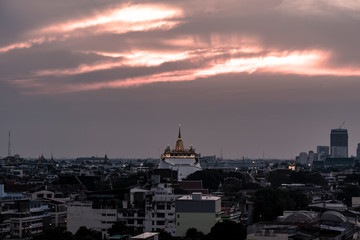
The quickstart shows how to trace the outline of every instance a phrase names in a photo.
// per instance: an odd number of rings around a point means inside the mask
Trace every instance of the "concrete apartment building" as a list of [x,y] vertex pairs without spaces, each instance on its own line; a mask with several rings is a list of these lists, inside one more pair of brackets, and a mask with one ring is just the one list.
[[193,193],[190,195],[182,196],[176,200],[176,236],[186,236],[186,231],[190,228],[195,228],[205,234],[209,233],[211,229],[217,222],[221,220],[221,198],[213,196],[205,196],[200,193]]
[[0,234],[1,239],[8,238],[30,238],[36,235],[41,233],[50,226],[51,217],[47,210],[49,210],[48,205],[43,204],[41,201],[31,200],[27,195],[21,194],[10,194],[4,192],[4,185],[0,184]]
[[105,236],[108,237],[107,231],[117,220],[117,208],[93,208],[93,201],[74,201],[68,203],[67,208],[67,220],[68,218],[67,226],[67,230],[75,234],[81,226],[86,226],[87,228],[95,230],[101,232],[103,237]]
[[162,229],[169,233],[173,236],[175,236],[176,230],[175,207],[175,202],[177,198],[183,195],[177,195],[173,193],[173,189],[170,183],[158,183],[152,189],[151,194],[147,195],[146,208],[146,214],[144,228],[145,231],[157,231],[158,229]]

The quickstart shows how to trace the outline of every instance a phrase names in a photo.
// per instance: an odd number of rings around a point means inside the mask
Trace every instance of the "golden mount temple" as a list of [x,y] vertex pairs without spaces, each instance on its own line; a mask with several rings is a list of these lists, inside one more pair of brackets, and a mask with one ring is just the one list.
[[167,146],[164,152],[161,156],[160,163],[158,169],[169,169],[174,170],[178,172],[178,180],[180,181],[185,178],[189,175],[197,171],[202,170],[199,161],[199,154],[196,153],[194,148],[191,145],[187,150],[184,146],[183,141],[181,135],[181,129],[179,125],[178,138],[174,149],[170,150],[170,146]]

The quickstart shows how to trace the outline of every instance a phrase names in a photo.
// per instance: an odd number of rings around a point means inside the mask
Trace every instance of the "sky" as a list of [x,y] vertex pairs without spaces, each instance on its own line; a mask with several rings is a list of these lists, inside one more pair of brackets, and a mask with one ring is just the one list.
[[360,46],[360,2],[356,0],[219,0],[143,0],[133,1],[95,0],[59,1],[37,0],[0,0],[0,156],[8,156],[8,132],[11,131],[11,152],[26,157],[36,157],[42,154],[46,157],[65,158],[107,155],[111,158],[158,158],[168,144],[174,148],[180,123],[185,146],[192,146],[204,156],[215,155],[233,159],[245,157],[291,159],[301,152],[316,151],[317,145],[329,145],[330,130],[343,125],[349,132],[349,154],[354,155],[360,139]]

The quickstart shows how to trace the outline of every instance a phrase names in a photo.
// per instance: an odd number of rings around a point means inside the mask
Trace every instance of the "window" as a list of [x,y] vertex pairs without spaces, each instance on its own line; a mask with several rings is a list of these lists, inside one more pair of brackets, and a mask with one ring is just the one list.
[[162,210],[166,209],[165,208],[165,205],[157,205],[157,209]]
[[157,213],[157,217],[160,218],[164,218],[165,217],[165,213]]

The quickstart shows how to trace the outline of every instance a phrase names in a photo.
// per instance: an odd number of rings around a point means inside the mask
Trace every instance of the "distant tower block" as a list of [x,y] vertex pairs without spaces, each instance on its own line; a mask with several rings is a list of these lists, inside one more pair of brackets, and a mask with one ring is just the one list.
[[331,148],[330,146],[331,153],[331,157],[334,158],[347,158],[348,156],[348,133],[347,129],[343,129],[339,128],[340,129],[332,129],[331,131],[330,138],[330,142]]
[[329,158],[329,146],[317,146],[317,160],[325,160],[328,156]]
[[191,145],[187,150],[184,146],[181,135],[181,130],[179,125],[179,129],[178,138],[175,147],[171,151],[170,146],[167,146],[164,152],[161,156],[160,164],[158,168],[163,169],[169,169],[174,170],[178,172],[178,180],[180,181],[185,178],[192,173],[202,169],[199,162],[199,154],[196,153],[194,148]]

